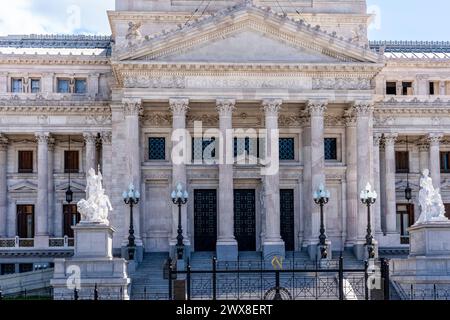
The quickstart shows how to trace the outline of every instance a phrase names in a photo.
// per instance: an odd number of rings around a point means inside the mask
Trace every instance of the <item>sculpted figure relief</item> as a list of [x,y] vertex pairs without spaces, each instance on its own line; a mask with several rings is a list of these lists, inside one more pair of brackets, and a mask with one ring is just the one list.
[[98,175],[96,174],[94,169],[91,168],[88,173],[87,182],[86,192],[87,200],[83,199],[77,203],[78,210],[81,215],[81,223],[96,223],[109,224],[108,215],[110,210],[112,211],[113,209],[108,196],[106,195],[102,185],[102,175],[99,169],[98,171]]
[[128,25],[129,26],[128,29],[126,36],[126,40],[128,40],[128,44],[130,47],[134,45],[139,41],[142,39],[142,35],[139,29],[141,28],[142,24],[141,22],[136,23],[132,22],[129,22]]
[[433,185],[432,180],[429,176],[429,170],[425,169],[423,173],[420,182],[419,200],[420,206],[421,214],[416,224],[422,224],[430,222],[448,221],[445,215],[445,207],[442,200],[440,193],[440,189],[435,189]]

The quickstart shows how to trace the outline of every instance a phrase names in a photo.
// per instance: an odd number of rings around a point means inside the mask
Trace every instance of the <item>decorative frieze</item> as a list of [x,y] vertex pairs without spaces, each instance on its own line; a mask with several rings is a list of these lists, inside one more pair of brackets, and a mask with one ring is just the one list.
[[209,126],[217,126],[219,121],[219,115],[217,114],[188,114],[186,118],[186,120],[189,125],[193,125],[195,121],[196,122],[202,122],[202,125]]
[[315,90],[372,90],[371,79],[369,78],[325,78],[322,77],[318,78],[312,78],[312,89]]
[[145,125],[156,126],[171,126],[172,122],[172,116],[170,113],[156,112],[147,112],[149,113],[145,113],[142,120]]

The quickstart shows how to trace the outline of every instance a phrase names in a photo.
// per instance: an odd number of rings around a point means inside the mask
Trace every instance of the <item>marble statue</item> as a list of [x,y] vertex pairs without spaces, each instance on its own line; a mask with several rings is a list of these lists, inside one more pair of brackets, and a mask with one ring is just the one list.
[[141,22],[136,23],[132,22],[129,22],[128,25],[128,30],[125,38],[128,40],[128,44],[130,47],[134,45],[141,40],[142,40],[142,35],[140,31],[142,24]]
[[81,223],[96,223],[109,224],[108,215],[109,211],[112,211],[113,209],[108,196],[106,195],[102,185],[103,178],[99,169],[97,175],[95,170],[91,168],[88,172],[86,192],[87,200],[83,199],[77,203],[78,210],[81,215]]
[[423,173],[420,182],[419,201],[421,213],[416,225],[431,222],[448,221],[448,219],[445,215],[445,207],[442,200],[439,188],[435,189],[433,185],[431,177],[429,175],[429,170],[425,169]]

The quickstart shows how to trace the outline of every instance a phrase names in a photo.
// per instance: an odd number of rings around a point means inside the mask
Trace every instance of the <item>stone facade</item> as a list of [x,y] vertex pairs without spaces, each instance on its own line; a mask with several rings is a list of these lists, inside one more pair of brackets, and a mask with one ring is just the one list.
[[[64,229],[65,192],[69,184],[69,175],[65,168],[64,151],[70,150],[79,151],[78,170],[70,173],[70,185],[74,195],[74,203],[84,197],[85,174],[89,168],[101,165],[107,192],[114,208],[110,221],[116,232],[112,242],[117,255],[127,244],[129,216],[121,195],[131,181],[141,192],[142,197],[134,216],[136,242],[142,252],[170,252],[176,243],[177,211],[170,200],[170,193],[177,183],[183,183],[192,197],[182,212],[185,244],[190,252],[196,251],[195,190],[217,190],[216,228],[218,253],[224,260],[236,258],[238,248],[234,225],[233,189],[255,191],[254,241],[256,250],[282,254],[285,249],[281,229],[280,190],[293,190],[293,241],[295,250],[307,249],[314,255],[319,233],[319,209],[312,200],[312,193],[324,182],[331,193],[330,203],[325,207],[326,232],[334,251],[349,249],[362,258],[367,223],[366,209],[358,199],[359,192],[369,181],[381,194],[372,215],[375,236],[380,248],[405,248],[406,233],[401,237],[399,205],[409,203],[403,198],[407,178],[412,188],[416,216],[418,212],[416,200],[420,170],[429,168],[433,179],[442,190],[444,202],[450,203],[450,171],[441,168],[441,152],[450,152],[450,83],[449,44],[439,47],[423,43],[368,43],[366,27],[368,19],[365,1],[280,1],[287,10],[278,10],[274,1],[232,1],[217,1],[201,15],[201,11],[189,18],[201,1],[129,1],[117,1],[116,10],[109,12],[113,39],[94,37],[5,37],[0,40],[0,254],[16,264],[9,254],[16,251],[28,252],[30,248],[18,245],[20,241],[44,252],[71,250]],[[196,122],[200,121],[204,128],[225,132],[229,129],[278,129],[279,138],[293,138],[293,158],[279,162],[279,170],[275,175],[261,176],[261,164],[195,164],[191,152],[186,152],[187,164],[176,164],[171,161],[173,131],[185,129],[194,136]],[[34,238],[20,240],[18,210],[21,205],[34,205]],[[157,160],[150,158],[149,138],[165,138],[164,156]],[[19,151],[33,151],[32,169],[26,173],[19,169]],[[409,175],[398,168],[400,151],[408,151]],[[327,160],[324,153],[324,138],[335,140],[334,155]],[[271,154],[279,154],[279,140],[272,138]],[[394,54],[389,50],[400,47],[405,54]],[[297,2],[303,13],[300,17],[293,7]],[[233,149],[230,136],[223,145]],[[35,79],[39,79],[39,89],[32,89]],[[431,53],[418,56],[415,51]],[[67,93],[62,87],[67,79]],[[394,95],[389,94],[394,82]]]

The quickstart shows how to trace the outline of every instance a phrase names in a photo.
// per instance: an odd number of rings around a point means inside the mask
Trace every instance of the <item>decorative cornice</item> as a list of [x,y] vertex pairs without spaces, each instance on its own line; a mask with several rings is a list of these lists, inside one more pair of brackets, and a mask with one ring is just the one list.
[[283,101],[280,99],[270,98],[272,99],[264,99],[262,102],[262,108],[266,116],[273,117],[278,117],[278,114],[281,109],[281,108]]
[[231,117],[233,112],[235,109],[236,100],[234,99],[217,99],[216,102],[216,108],[218,112],[220,117]]
[[189,108],[189,99],[187,98],[172,98],[170,99],[169,100],[169,110],[172,112],[173,116],[180,116],[185,117],[187,112]]
[[142,99],[138,98],[123,98],[122,101],[123,107],[123,111],[125,116],[138,116],[142,114],[143,112]]

